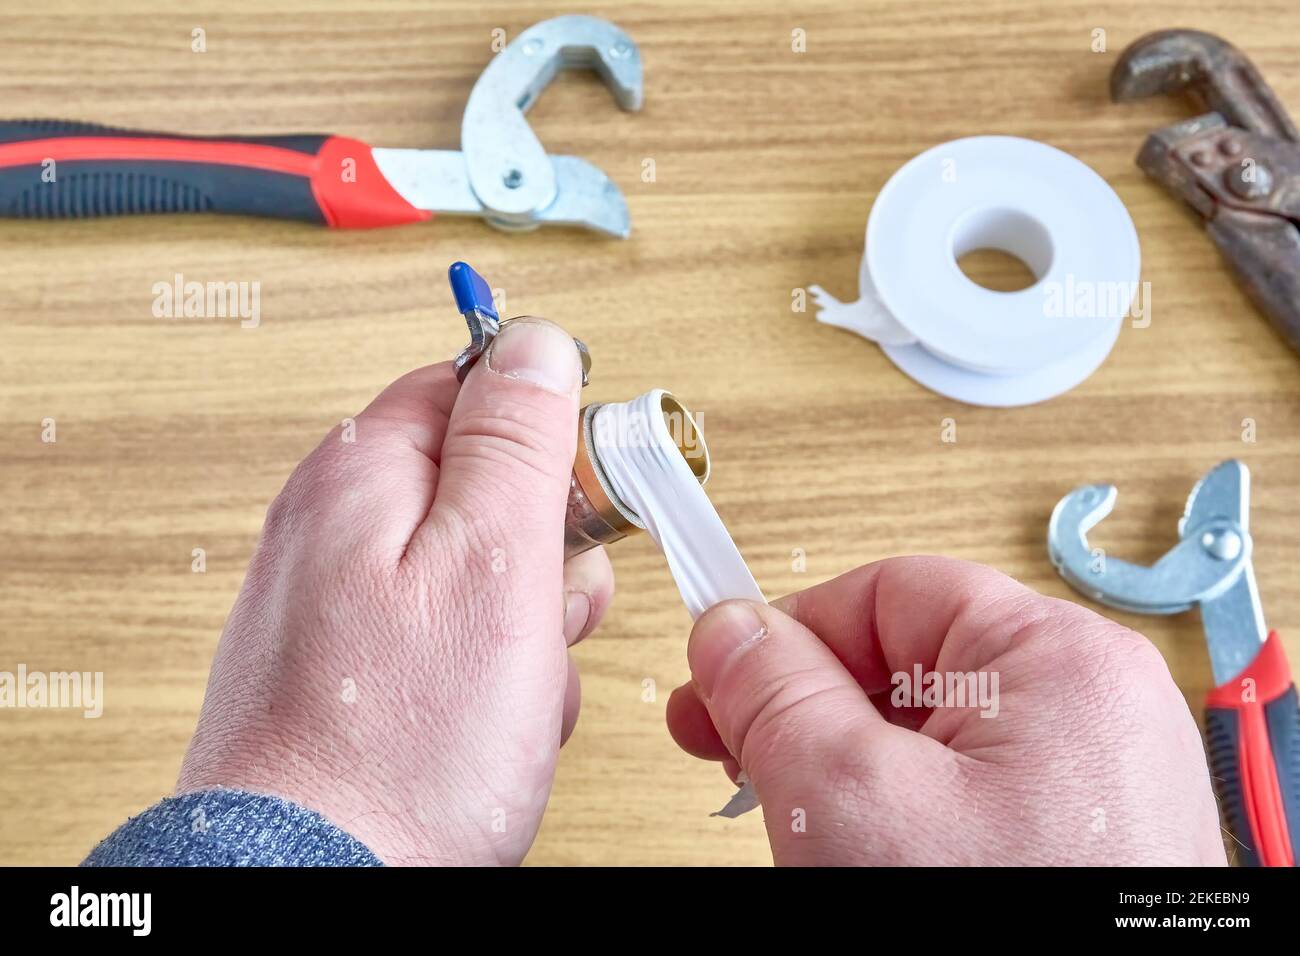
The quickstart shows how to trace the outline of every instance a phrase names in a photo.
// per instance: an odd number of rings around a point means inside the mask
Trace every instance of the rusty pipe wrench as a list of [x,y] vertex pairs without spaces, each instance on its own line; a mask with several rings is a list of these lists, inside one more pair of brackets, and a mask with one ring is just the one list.
[[1047,545],[1052,563],[1071,586],[1095,601],[1135,613],[1174,614],[1199,606],[1215,683],[1206,700],[1206,722],[1211,770],[1227,821],[1248,862],[1268,866],[1294,866],[1300,858],[1300,704],[1280,638],[1266,630],[1252,563],[1253,542],[1249,530],[1249,471],[1243,463],[1230,459],[1216,466],[1194,486],[1179,524],[1180,542],[1150,567],[1131,564],[1090,548],[1086,534],[1111,512],[1118,493],[1113,485],[1089,485],[1074,490],[1058,503],[1050,520]]
[[606,20],[574,15],[541,21],[520,34],[490,62],[473,87],[463,115],[460,150],[383,149],[344,136],[306,135],[195,137],[119,129],[84,123],[44,120],[0,120],[0,215],[21,218],[80,218],[143,213],[228,213],[298,220],[341,228],[368,228],[429,220],[436,213],[477,216],[505,230],[529,230],[541,225],[579,226],[624,239],[630,232],[629,212],[620,189],[599,168],[575,156],[548,155],[524,115],[561,69],[592,68],[603,78],[623,110],[639,111],[643,97],[643,71],[638,47],[624,31]]
[[1139,166],[1195,210],[1246,292],[1295,350],[1300,351],[1300,133],[1275,94],[1243,53],[1217,36],[1193,30],[1167,30],[1140,37],[1122,53],[1110,76],[1111,99],[1119,103],[1159,93],[1189,91],[1209,112],[1150,134],[1136,159]]

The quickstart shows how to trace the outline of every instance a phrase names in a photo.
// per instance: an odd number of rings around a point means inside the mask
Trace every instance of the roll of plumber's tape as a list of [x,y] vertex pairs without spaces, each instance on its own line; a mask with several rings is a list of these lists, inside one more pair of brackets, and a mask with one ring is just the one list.
[[[988,136],[955,140],[923,152],[899,169],[880,192],[868,220],[858,302],[841,304],[816,285],[810,288],[820,308],[818,319],[871,338],[902,371],[937,393],[973,404],[997,406],[1025,405],[1057,396],[1084,381],[1110,353],[1139,285],[1140,253],[1136,230],[1121,200],[1100,176],[1076,158],[1042,143],[1014,137]],[[1032,286],[1012,293],[981,287],[963,273],[956,260],[977,249],[998,249],[1022,260],[1038,279]]]

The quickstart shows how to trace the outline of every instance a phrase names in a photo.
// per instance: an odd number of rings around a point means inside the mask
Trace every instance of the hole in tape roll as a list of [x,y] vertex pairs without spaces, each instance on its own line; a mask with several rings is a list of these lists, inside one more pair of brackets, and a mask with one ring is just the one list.
[[951,237],[952,255],[962,273],[973,283],[996,292],[1014,292],[1030,288],[1044,277],[1051,267],[1054,255],[1052,239],[1046,227],[1036,219],[1018,210],[1002,208],[979,208],[968,211],[953,226]]
[[1038,278],[1024,261],[1015,256],[997,249],[980,248],[970,251],[957,259],[957,263],[966,278],[986,289],[997,292],[1017,292],[1031,287],[1038,282]]

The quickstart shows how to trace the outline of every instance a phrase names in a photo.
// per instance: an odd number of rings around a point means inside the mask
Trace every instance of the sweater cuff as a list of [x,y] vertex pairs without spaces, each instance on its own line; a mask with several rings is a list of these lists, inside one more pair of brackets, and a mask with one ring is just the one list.
[[236,790],[219,788],[166,799],[127,821],[101,842],[83,862],[82,866],[383,866],[382,861],[363,843],[325,819],[321,814],[278,797]]

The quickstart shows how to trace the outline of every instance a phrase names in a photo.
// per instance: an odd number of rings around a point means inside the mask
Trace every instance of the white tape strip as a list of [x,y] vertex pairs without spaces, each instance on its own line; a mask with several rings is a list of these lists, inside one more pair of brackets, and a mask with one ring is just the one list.
[[[658,388],[628,402],[604,404],[596,411],[592,424],[593,443],[600,465],[618,498],[638,516],[647,532],[662,549],[686,607],[694,619],[719,601],[730,599],[765,600],[722,521],[681,453],[664,417],[662,401],[665,391]],[[704,452],[700,430],[692,429]]]
[[[664,417],[662,401],[665,391],[658,388],[628,402],[607,404],[597,409],[592,422],[593,444],[602,469],[617,497],[640,518],[643,527],[662,550],[689,613],[694,620],[715,603],[730,599],[766,601],[726,528],[682,454]],[[748,780],[714,816],[735,818],[759,805],[756,793]],[[705,454],[702,431],[692,426],[690,430]]]

